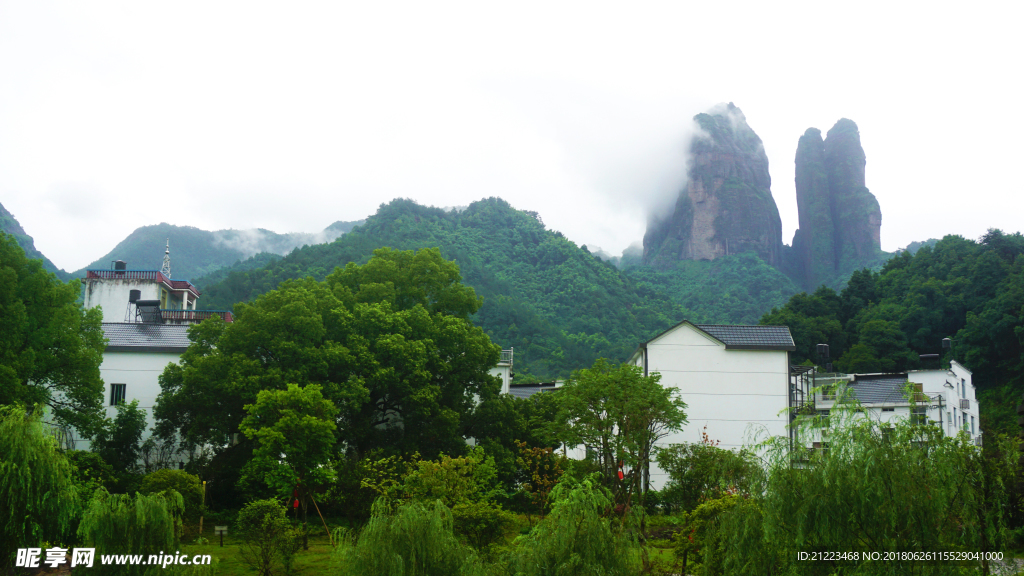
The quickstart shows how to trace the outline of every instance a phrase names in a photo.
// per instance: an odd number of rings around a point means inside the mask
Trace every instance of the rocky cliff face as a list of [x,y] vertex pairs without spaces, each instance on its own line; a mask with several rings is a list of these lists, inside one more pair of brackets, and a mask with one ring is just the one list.
[[812,290],[821,285],[832,283],[838,275],[866,266],[874,265],[882,255],[880,244],[881,211],[877,200],[864,185],[866,160],[856,123],[841,118],[822,141],[819,129],[809,128],[799,141],[796,157],[796,189],[799,214],[799,228],[794,236],[793,247],[796,257],[796,272],[805,289]]
[[679,260],[712,260],[727,255],[754,250],[764,261],[776,266],[780,265],[782,248],[781,235],[781,220],[771,192],[767,158],[761,140],[748,125],[741,111],[731,103],[694,117],[704,133],[691,140],[688,179],[670,214],[654,215],[644,238],[644,263],[657,265]]

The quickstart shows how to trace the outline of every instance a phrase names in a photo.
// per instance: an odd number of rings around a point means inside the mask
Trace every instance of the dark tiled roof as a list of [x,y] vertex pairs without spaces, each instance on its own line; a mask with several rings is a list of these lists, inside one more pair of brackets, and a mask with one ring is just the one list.
[[908,381],[907,374],[889,374],[877,376],[858,376],[855,381],[850,383],[849,387],[854,398],[863,404],[882,403],[899,403],[907,401],[904,391]]
[[786,350],[791,351],[795,350],[795,345],[788,326],[738,325],[703,325],[695,325],[695,326],[724,343],[728,349]]
[[545,391],[552,391],[556,389],[553,383],[548,383],[546,384],[511,385],[510,384],[509,391],[510,395],[521,398],[528,398],[533,395]]
[[188,325],[143,324],[139,323],[103,323],[102,328],[104,335],[109,341],[107,347],[107,351],[130,351],[183,352],[190,344],[187,335]]

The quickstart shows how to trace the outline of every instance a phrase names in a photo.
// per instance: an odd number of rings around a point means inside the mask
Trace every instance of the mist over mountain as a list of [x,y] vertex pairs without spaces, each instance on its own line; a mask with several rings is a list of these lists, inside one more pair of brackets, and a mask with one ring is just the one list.
[[113,260],[125,260],[131,268],[157,270],[161,268],[164,252],[169,241],[172,266],[172,277],[179,279],[189,279],[210,274],[219,269],[264,253],[271,255],[283,256],[296,248],[306,245],[320,244],[332,241],[365,221],[336,222],[318,233],[293,233],[281,234],[262,229],[208,231],[189,226],[178,226],[165,223],[140,227],[134,231],[107,254],[81,270],[75,272],[71,276],[82,276],[87,269],[107,269]]
[[748,124],[741,110],[730,102],[693,117],[703,132],[694,136],[690,143],[687,182],[669,213],[653,215],[644,238],[644,263],[658,267],[682,260],[710,260],[751,250],[770,265],[779,266],[782,260],[781,218],[772,194],[768,160],[761,140]]
[[[740,109],[730,102],[693,118],[704,131],[692,137],[687,158],[679,160],[688,166],[687,181],[672,208],[652,215],[644,239],[643,263],[659,272],[645,274],[682,303],[678,290],[693,289],[692,274],[701,272],[701,266],[686,265],[688,280],[681,283],[677,277],[681,262],[700,261],[710,262],[747,252],[789,277],[789,284],[777,278],[767,280],[779,296],[791,291],[812,291],[822,285],[840,289],[856,269],[880,266],[889,255],[880,249],[881,210],[878,201],[865,185],[866,158],[857,125],[850,119],[839,119],[823,140],[820,129],[808,128],[797,144],[795,176],[799,224],[791,246],[782,244],[780,216],[772,193],[768,162],[761,140],[748,124]],[[761,272],[747,282],[739,275],[737,285],[755,293],[771,273]]]

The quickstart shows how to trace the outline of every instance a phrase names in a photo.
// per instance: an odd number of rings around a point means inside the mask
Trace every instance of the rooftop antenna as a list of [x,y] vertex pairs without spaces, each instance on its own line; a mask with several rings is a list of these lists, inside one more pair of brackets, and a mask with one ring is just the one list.
[[169,239],[168,237],[165,253],[161,270],[161,274],[162,274],[169,279],[171,278],[170,255],[169,250]]

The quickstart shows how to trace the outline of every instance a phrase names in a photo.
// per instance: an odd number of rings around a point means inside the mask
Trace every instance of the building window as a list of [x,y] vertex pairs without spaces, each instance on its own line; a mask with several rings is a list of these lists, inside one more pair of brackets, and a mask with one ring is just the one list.
[[927,423],[927,417],[926,413],[927,407],[912,407],[910,422],[913,425],[923,425]]
[[962,397],[966,399],[966,380],[962,378],[961,383]]
[[975,418],[972,414],[970,421],[971,425],[971,435],[973,436],[975,433]]
[[895,408],[894,407],[891,407],[887,408],[882,408],[882,412],[894,412]]
[[952,413],[948,412],[947,412],[947,423],[950,425],[954,424],[953,423],[953,418]]
[[115,406],[125,402],[126,394],[126,384],[111,384],[110,406]]

